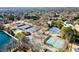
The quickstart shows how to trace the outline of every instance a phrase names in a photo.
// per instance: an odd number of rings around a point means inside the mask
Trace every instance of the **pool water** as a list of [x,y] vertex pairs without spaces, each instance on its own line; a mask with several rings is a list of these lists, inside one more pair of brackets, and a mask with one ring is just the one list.
[[5,44],[9,42],[10,42],[11,37],[9,35],[2,31],[0,31],[0,47]]

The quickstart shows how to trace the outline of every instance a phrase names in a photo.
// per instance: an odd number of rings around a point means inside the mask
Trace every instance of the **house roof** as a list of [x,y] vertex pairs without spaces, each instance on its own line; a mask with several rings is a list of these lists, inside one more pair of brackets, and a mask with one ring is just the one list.
[[77,31],[79,31],[79,25],[77,24],[74,26]]

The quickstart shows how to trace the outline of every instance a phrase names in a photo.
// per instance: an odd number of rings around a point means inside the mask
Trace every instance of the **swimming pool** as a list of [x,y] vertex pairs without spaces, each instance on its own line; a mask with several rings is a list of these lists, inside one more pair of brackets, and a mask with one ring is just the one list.
[[13,37],[8,35],[5,31],[0,31],[0,52],[4,52],[11,51],[8,49],[11,49],[15,47],[17,42],[16,43],[16,39],[15,41]]
[[2,31],[0,31],[0,46],[10,41],[11,37],[9,35]]
[[14,38],[6,33],[5,31],[0,31],[0,52],[4,52],[11,51],[9,50],[15,47],[17,42],[16,43],[16,39],[15,41]]
[[0,31],[0,46],[1,46],[9,42],[10,42],[11,37],[9,35],[2,31]]

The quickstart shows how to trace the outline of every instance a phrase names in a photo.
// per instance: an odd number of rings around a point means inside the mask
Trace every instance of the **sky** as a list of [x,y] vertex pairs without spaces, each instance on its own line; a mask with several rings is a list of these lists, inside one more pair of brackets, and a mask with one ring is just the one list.
[[0,7],[78,7],[79,5],[79,0],[0,0]]

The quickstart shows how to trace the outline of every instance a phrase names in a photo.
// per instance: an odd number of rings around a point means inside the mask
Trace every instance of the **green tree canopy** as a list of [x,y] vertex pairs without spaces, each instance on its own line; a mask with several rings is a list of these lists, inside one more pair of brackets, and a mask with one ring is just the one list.
[[75,22],[79,24],[79,20],[78,18]]
[[7,16],[8,19],[14,21],[15,16],[14,15],[11,15]]
[[0,30],[4,30],[5,26],[1,23],[0,24]]
[[24,36],[26,36],[22,33],[18,33],[14,36],[19,39],[23,39]]
[[72,43],[72,41],[73,43],[77,35],[77,31],[76,30],[71,28],[72,27],[62,27],[61,32],[60,31],[61,38],[66,39],[70,42]]
[[52,25],[55,26],[56,26],[61,29],[63,25],[63,24],[62,20],[55,20],[57,21],[52,21]]

